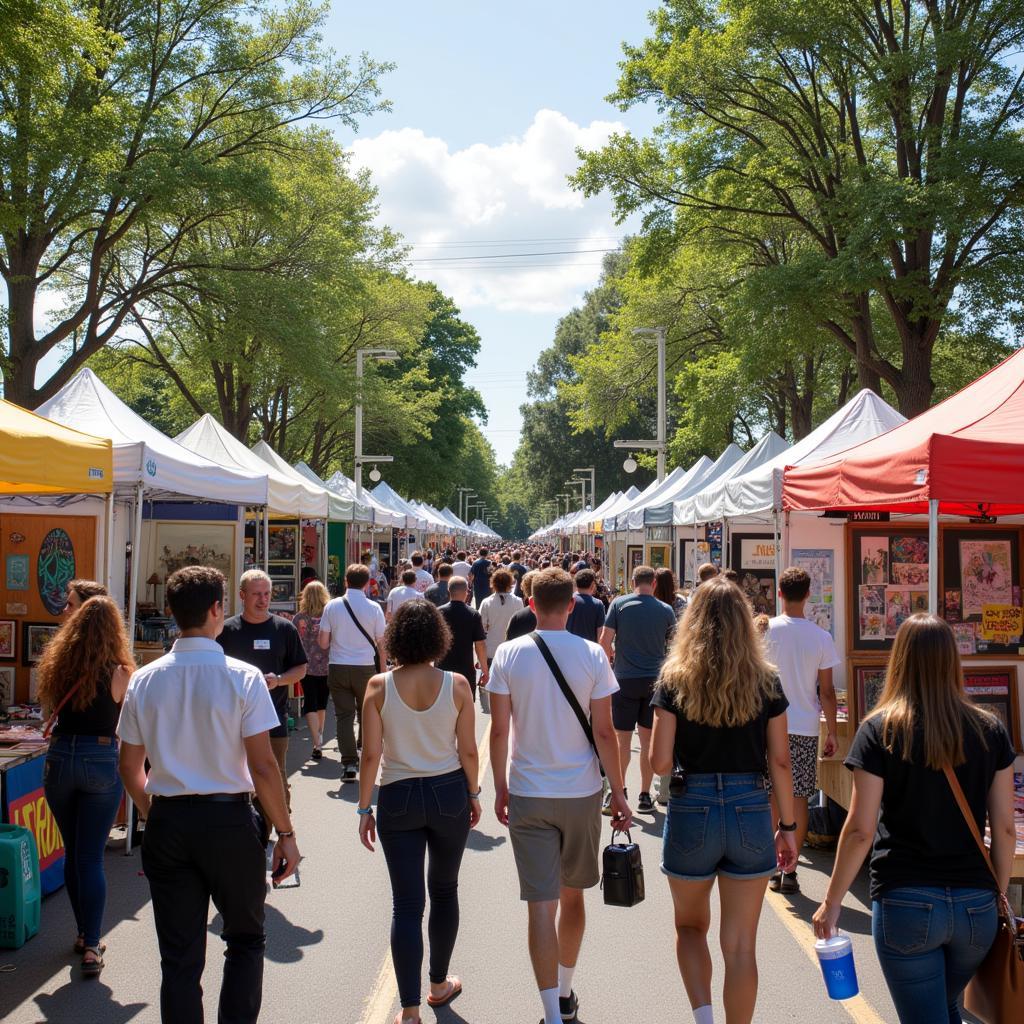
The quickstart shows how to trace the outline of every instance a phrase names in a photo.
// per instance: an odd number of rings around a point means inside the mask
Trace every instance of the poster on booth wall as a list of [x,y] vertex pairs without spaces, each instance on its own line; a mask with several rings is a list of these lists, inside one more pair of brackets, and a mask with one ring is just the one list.
[[1013,605],[1013,581],[1010,540],[960,540],[959,547],[963,612],[964,617],[982,615],[985,605]]
[[45,757],[37,756],[20,765],[9,768],[3,773],[3,818],[6,822],[24,827],[34,835],[39,856],[42,892],[44,896],[57,890],[63,885],[64,846],[62,836],[45,797],[43,789],[43,768]]
[[882,641],[886,638],[885,625],[885,585],[872,585],[859,586],[859,636],[860,640]]
[[834,636],[834,552],[830,549],[795,549],[792,553],[791,564],[805,570],[810,578],[810,590],[805,612],[806,618]]
[[769,570],[774,571],[776,566],[776,548],[774,539],[768,538],[743,538],[740,543],[741,562],[739,566],[740,570]]
[[861,539],[861,560],[860,585],[886,585],[889,581],[889,538],[885,536],[866,536]]

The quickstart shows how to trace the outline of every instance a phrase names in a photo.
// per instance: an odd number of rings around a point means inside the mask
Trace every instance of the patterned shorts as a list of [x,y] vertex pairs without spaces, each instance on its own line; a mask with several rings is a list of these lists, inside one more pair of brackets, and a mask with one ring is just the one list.
[[[805,736],[789,734],[789,739],[794,797],[810,798],[818,791],[817,772],[819,738],[815,736]],[[770,793],[772,789],[770,773],[766,778],[766,787]]]

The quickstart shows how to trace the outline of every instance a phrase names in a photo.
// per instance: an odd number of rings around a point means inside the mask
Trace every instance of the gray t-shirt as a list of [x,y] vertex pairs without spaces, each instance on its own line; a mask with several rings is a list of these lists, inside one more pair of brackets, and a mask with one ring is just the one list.
[[615,631],[615,648],[614,671],[617,679],[653,679],[657,677],[664,660],[669,640],[676,627],[676,619],[672,608],[649,594],[630,594],[617,597],[609,607],[604,626]]

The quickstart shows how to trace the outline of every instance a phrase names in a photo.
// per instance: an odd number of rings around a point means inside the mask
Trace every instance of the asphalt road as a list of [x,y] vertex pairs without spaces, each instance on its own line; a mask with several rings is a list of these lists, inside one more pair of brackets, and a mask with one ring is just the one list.
[[[303,856],[300,887],[271,891],[267,903],[267,951],[262,1021],[271,1024],[388,1024],[398,1008],[388,949],[390,893],[383,855],[364,851],[357,838],[356,785],[340,786],[336,747],[330,742],[320,763],[305,760],[309,736],[303,728],[293,734],[290,755],[294,817]],[[107,967],[98,981],[81,980],[70,947],[76,929],[63,890],[44,901],[41,933],[18,951],[0,950],[0,1019],[7,1024],[124,1024],[158,1024],[159,962],[146,882],[139,859],[110,848],[106,860],[109,893],[106,919]],[[462,923],[452,968],[464,980],[465,992],[446,1009],[422,1011],[426,1024],[532,1024],[542,1015],[526,949],[526,916],[518,891],[508,834],[493,817],[489,769],[484,775],[484,820],[471,836],[460,879]],[[631,909],[604,907],[598,890],[588,893],[588,926],[575,983],[581,1001],[580,1024],[629,1024],[636,1021],[690,1021],[691,1017],[675,961],[670,894],[658,867],[663,813],[642,817],[634,836],[642,846],[648,894],[645,902]],[[842,1004],[829,1001],[813,952],[809,920],[826,886],[832,855],[805,850],[799,867],[803,893],[795,898],[768,894],[759,932],[760,989],[756,1021],[875,1024],[897,1020],[873,952],[865,878],[847,899],[840,925],[853,935],[862,996]],[[207,1022],[215,1022],[222,961],[218,922],[212,907],[205,988]],[[716,1020],[725,1021],[720,999],[722,968],[715,941]],[[638,792],[634,757],[629,792]],[[487,717],[479,716],[485,751]]]

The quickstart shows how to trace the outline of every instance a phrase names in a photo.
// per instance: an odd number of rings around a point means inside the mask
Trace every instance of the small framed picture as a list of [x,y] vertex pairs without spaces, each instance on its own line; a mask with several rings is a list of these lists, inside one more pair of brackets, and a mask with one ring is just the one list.
[[16,637],[17,625],[15,620],[0,620],[0,661],[11,661],[15,659],[16,651]]
[[24,622],[23,626],[22,663],[27,666],[32,665],[39,661],[48,643],[60,628],[60,624],[54,623],[38,623]]
[[0,708],[6,708],[11,705],[14,701],[16,682],[16,671],[14,666],[0,666]]
[[964,688],[967,695],[977,704],[996,715],[1006,727],[1011,737],[1015,750],[1021,751],[1021,735],[1017,689],[1016,666],[1002,666],[1000,667],[968,668],[964,669]]
[[268,561],[288,561],[295,562],[298,550],[298,527],[290,525],[275,526],[271,525],[268,529]]
[[273,580],[289,579],[293,579],[295,575],[295,562],[268,562],[268,573]]
[[271,603],[293,602],[295,598],[295,583],[294,579],[273,580]]
[[855,721],[860,722],[874,709],[883,690],[887,671],[886,661],[861,661],[852,663],[854,677]]

